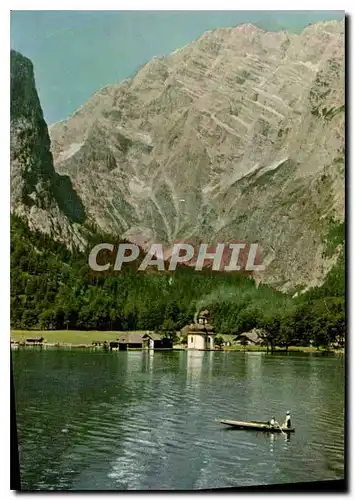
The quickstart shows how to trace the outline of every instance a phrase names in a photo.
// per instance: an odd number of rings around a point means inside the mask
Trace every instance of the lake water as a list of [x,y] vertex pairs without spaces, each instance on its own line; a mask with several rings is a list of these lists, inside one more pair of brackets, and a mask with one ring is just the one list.
[[[78,350],[33,350],[12,351],[14,375],[22,489],[31,490],[86,490],[195,489],[231,487],[343,478],[344,460],[344,356],[323,356],[306,354],[278,355],[255,353],[181,351],[161,352],[90,352]],[[289,409],[296,432],[287,439],[284,435],[250,431],[230,430],[215,422],[216,418],[243,420],[268,420],[274,415],[279,422],[283,418]]]

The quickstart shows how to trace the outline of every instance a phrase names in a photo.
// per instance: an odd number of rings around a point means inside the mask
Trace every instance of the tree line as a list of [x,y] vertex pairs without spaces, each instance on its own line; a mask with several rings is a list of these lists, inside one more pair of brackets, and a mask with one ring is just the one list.
[[[95,275],[89,270],[86,252],[72,251],[42,233],[30,231],[26,223],[17,216],[11,215],[11,326],[16,329],[151,330],[175,332],[192,321],[196,311],[207,307],[210,311],[215,330],[220,333],[241,333],[256,328],[263,329],[267,341],[272,349],[276,346],[303,345],[329,345],[345,335],[345,256],[342,250],[336,264],[328,274],[324,284],[296,297],[279,292],[266,285],[255,286],[255,282],[245,275],[213,272],[208,270],[200,273],[186,267],[179,268],[173,273],[151,272],[137,273],[134,265],[128,266],[117,275]],[[97,234],[90,244],[108,240]],[[334,237],[341,241],[343,233],[337,230]]]

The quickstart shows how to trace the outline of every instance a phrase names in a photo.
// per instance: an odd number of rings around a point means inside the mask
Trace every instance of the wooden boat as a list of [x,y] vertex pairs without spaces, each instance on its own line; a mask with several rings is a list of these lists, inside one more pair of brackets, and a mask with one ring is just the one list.
[[268,422],[250,421],[245,421],[223,420],[217,420],[222,424],[224,424],[238,429],[249,430],[257,430],[269,432],[294,432],[296,428],[292,427],[287,427],[281,426],[281,428],[276,425],[272,425]]

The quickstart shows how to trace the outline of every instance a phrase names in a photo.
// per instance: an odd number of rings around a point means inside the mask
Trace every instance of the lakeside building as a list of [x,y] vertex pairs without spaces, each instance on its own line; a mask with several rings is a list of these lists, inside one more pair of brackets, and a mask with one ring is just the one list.
[[185,326],[181,331],[182,335],[187,335],[187,349],[204,350],[214,350],[215,346],[215,336],[214,329],[212,325],[208,323],[209,311],[203,309],[195,319],[195,323]]
[[119,335],[116,342],[111,342],[110,344],[118,344],[112,347],[118,348],[119,350],[136,349],[172,349],[173,347],[172,340],[158,333],[153,332],[141,331],[134,331],[132,332],[125,332]]
[[265,344],[265,338],[264,333],[262,330],[254,328],[254,329],[248,332],[245,332],[238,335],[234,338],[234,340],[237,344],[244,345],[260,345],[258,346]]
[[44,341],[44,339],[41,335],[41,337],[35,337],[27,338],[26,340],[26,344],[31,345],[42,345]]

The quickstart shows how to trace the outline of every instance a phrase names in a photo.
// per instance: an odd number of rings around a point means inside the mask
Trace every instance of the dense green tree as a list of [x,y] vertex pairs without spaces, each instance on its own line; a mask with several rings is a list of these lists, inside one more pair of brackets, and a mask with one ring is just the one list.
[[[15,216],[11,216],[11,324],[13,328],[132,330],[140,329],[159,330],[170,336],[193,320],[195,312],[205,308],[209,308],[215,329],[219,333],[241,333],[257,327],[264,332],[265,342],[273,351],[276,346],[307,345],[328,346],[335,342],[341,342],[345,335],[345,253],[341,250],[337,263],[328,274],[323,286],[311,289],[295,298],[264,285],[256,287],[254,281],[239,273],[218,273],[206,270],[198,273],[187,267],[179,267],[174,274],[161,272],[137,273],[137,264],[130,265],[114,275],[95,275],[90,271],[87,261],[87,252],[70,251],[64,246],[45,235],[30,231],[25,222]],[[110,241],[108,236],[96,235],[89,243],[89,248],[98,241]],[[333,230],[338,239],[341,232]]]

